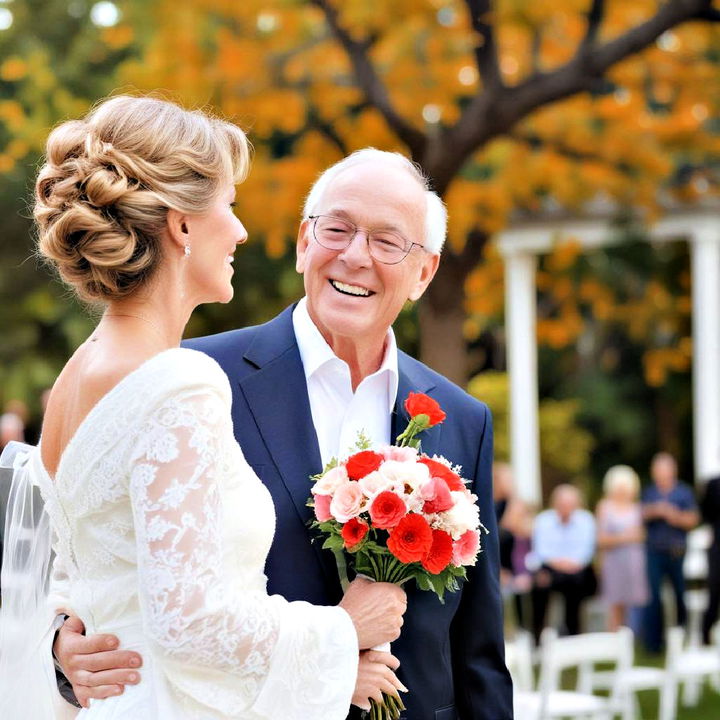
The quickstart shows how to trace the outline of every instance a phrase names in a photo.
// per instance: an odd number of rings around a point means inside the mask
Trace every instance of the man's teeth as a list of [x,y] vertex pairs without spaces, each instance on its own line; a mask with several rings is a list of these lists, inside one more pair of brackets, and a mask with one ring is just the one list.
[[341,292],[357,296],[368,296],[371,294],[369,290],[365,288],[344,283],[334,280],[330,280],[333,287]]

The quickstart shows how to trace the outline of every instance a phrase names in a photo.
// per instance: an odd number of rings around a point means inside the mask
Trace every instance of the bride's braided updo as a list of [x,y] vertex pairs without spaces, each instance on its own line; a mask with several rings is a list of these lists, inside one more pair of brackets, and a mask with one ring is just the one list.
[[47,141],[46,161],[39,174],[35,189],[34,217],[37,225],[39,253],[57,267],[61,276],[84,300],[106,302],[132,294],[152,276],[161,259],[160,238],[169,208],[185,214],[201,214],[207,211],[226,183],[239,184],[248,172],[249,148],[245,134],[234,125],[198,111],[188,111],[169,101],[146,97],[117,96],[100,103],[82,120],[66,121],[53,130]]

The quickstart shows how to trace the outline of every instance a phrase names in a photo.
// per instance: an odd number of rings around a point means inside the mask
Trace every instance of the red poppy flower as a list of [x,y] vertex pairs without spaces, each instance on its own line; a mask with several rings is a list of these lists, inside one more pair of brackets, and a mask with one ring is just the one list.
[[411,418],[416,418],[417,416],[424,415],[428,418],[426,427],[431,427],[443,422],[446,417],[446,415],[437,402],[425,394],[410,392],[405,402],[405,407]]
[[422,566],[432,574],[438,574],[444,570],[450,563],[453,555],[453,543],[452,538],[449,533],[441,530],[432,530],[432,545],[428,553],[422,560]]
[[343,527],[341,533],[346,549],[350,550],[360,543],[368,533],[368,524],[355,518],[351,518]]
[[420,561],[425,557],[432,547],[432,530],[423,516],[415,513],[411,513],[402,518],[392,531],[387,542],[387,546],[391,553],[403,563],[411,563]]

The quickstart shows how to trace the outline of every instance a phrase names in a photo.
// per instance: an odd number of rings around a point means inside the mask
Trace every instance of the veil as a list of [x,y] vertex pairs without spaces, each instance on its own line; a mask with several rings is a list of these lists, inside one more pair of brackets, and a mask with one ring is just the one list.
[[3,545],[2,572],[0,576],[0,589],[2,604],[0,608],[0,718],[31,720],[51,720],[57,716],[54,694],[58,694],[51,652],[52,626],[55,614],[48,604],[49,577],[51,561],[51,528],[48,514],[45,510],[33,468],[38,461],[38,448],[11,441],[0,456],[0,498],[7,497]]

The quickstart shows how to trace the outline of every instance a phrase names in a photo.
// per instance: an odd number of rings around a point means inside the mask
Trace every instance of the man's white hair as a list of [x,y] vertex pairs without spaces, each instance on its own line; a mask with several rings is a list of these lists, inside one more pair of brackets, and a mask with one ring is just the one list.
[[371,147],[356,151],[325,170],[313,185],[305,201],[303,213],[305,219],[314,214],[324,193],[340,173],[352,167],[365,163],[390,163],[408,172],[421,186],[425,190],[426,203],[424,248],[432,254],[439,255],[445,242],[447,230],[447,213],[444,203],[436,193],[429,189],[429,182],[418,166],[400,153],[383,151]]

